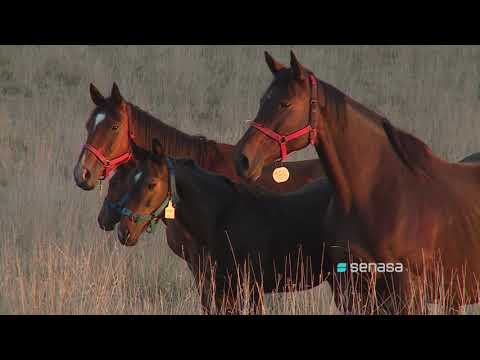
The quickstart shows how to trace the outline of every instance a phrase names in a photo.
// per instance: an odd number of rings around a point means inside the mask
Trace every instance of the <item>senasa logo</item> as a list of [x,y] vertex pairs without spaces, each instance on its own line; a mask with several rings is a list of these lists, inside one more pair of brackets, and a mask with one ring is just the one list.
[[343,262],[339,263],[337,263],[337,272],[342,273],[347,271],[347,263]]
[[362,272],[360,273],[373,272],[386,273],[402,272],[404,271],[404,267],[402,263],[369,263],[359,262],[361,263],[352,262],[348,264],[345,262],[337,263],[336,269],[338,273],[342,273],[347,272],[349,268],[351,272],[355,273]]

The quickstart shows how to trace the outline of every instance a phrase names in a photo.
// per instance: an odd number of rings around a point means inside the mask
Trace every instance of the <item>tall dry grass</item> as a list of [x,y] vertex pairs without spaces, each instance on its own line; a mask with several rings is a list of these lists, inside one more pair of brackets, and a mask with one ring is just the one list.
[[[88,92],[88,82],[93,82],[105,92],[109,91],[113,81],[117,82],[126,98],[164,121],[192,134],[202,134],[219,141],[235,143],[245,129],[245,120],[254,117],[259,99],[272,77],[263,60],[263,49],[267,49],[280,60],[288,62],[288,51],[293,48],[300,59],[322,79],[335,85],[361,102],[385,114],[396,124],[425,140],[437,154],[453,161],[480,149],[477,138],[480,88],[480,48],[469,46],[149,46],[0,46],[0,313],[15,314],[84,314],[88,313],[103,314],[200,314],[200,305],[192,277],[183,261],[175,257],[168,248],[162,231],[153,236],[147,234],[134,249],[121,247],[112,234],[102,232],[97,226],[96,217],[105,191],[84,192],[74,185],[72,173],[85,133],[84,125],[92,106]],[[267,297],[266,313],[285,314],[312,314],[335,313],[328,285],[302,293],[278,294]],[[295,155],[291,159],[316,158],[311,149]]]

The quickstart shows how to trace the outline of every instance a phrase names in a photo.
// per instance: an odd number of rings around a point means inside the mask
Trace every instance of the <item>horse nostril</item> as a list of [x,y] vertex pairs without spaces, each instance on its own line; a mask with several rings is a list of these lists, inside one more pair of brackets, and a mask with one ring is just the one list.
[[130,236],[128,230],[122,231],[118,225],[117,228],[117,236],[119,240],[123,243],[126,241],[127,237],[126,235],[128,234],[128,238]]
[[90,172],[88,171],[89,170],[84,168],[82,172],[82,178],[87,181],[89,180],[90,176]]
[[235,169],[237,173],[238,176],[243,177],[245,176],[248,171],[250,166],[248,158],[242,153],[241,152],[237,152],[234,163],[235,163]]
[[243,171],[247,171],[249,168],[249,162],[248,158],[244,155],[243,154],[239,154],[237,161],[238,163],[239,169]]
[[124,236],[123,232],[120,228],[120,226],[117,226],[117,233],[118,241],[119,239],[122,243],[123,242],[123,238]]

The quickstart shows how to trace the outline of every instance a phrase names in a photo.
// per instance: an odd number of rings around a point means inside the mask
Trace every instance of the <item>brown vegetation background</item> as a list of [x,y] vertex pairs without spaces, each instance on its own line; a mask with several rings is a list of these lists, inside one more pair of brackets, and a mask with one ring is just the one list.
[[[294,49],[300,60],[323,80],[329,82],[361,102],[384,114],[396,125],[413,133],[428,143],[438,155],[455,162],[469,153],[480,151],[480,106],[480,47],[461,46],[33,46],[0,46],[0,313],[71,314],[200,314],[200,308],[192,277],[184,263],[169,250],[162,230],[153,235],[145,235],[136,248],[123,248],[112,233],[104,233],[98,228],[96,219],[105,191],[84,192],[75,186],[72,171],[86,134],[84,126],[92,106],[88,90],[89,83],[93,82],[107,95],[114,80],[118,83],[125,98],[169,124],[191,134],[201,134],[220,142],[235,143],[247,127],[244,121],[255,116],[259,99],[271,80],[271,74],[264,62],[263,51],[268,49],[278,60],[288,63],[290,49]],[[328,285],[298,294],[268,296],[267,311],[271,314],[316,314],[335,313]],[[316,158],[312,149],[293,155],[291,159]]]

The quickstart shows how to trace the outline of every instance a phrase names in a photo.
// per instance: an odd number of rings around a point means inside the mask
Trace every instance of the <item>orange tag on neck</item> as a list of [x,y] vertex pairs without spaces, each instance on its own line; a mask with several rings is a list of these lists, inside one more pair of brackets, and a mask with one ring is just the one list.
[[174,209],[171,199],[165,209],[165,218],[168,219],[174,219],[175,217],[175,207]]
[[273,177],[274,181],[278,183],[282,183],[288,181],[289,177],[289,171],[286,167],[282,166],[277,168],[273,171]]

